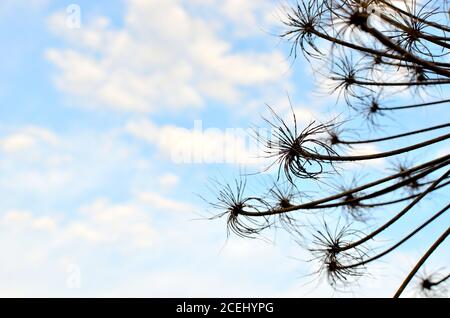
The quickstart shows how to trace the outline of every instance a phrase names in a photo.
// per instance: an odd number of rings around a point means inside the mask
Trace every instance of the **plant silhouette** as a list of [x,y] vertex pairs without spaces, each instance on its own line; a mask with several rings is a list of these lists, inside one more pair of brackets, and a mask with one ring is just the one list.
[[[300,124],[293,109],[289,120],[277,113],[275,107],[270,108],[271,117],[265,120],[273,132],[269,137],[256,136],[258,141],[277,170],[277,180],[272,188],[260,195],[246,196],[246,182],[241,180],[223,187],[214,206],[220,210],[218,216],[227,216],[229,230],[243,237],[252,239],[273,226],[285,228],[318,263],[318,274],[324,274],[332,286],[338,289],[351,285],[354,280],[364,275],[366,266],[398,250],[405,242],[415,239],[430,224],[440,222],[449,209],[448,194],[450,154],[441,151],[450,137],[450,123],[444,122],[426,127],[417,126],[417,122],[409,122],[405,113],[426,110],[430,115],[448,106],[450,99],[445,97],[446,85],[450,84],[450,24],[449,0],[306,0],[287,8],[283,20],[285,31],[279,36],[292,44],[291,57],[304,58],[314,67],[321,65],[315,72],[326,77],[325,84],[331,95],[344,102],[349,117],[359,116],[367,125],[353,134],[348,121],[314,121],[306,125]],[[419,278],[418,287],[423,295],[432,296],[445,289],[449,276],[444,269],[430,276],[419,277],[420,269],[432,253],[439,251],[439,247],[450,234],[449,224],[441,224],[445,232],[436,234],[435,242],[412,269],[394,295],[398,298],[413,279]],[[391,167],[363,178],[355,178],[347,185],[341,177],[341,166],[350,163],[368,163],[381,159],[390,162]],[[404,221],[420,209],[419,203],[440,193],[447,193],[447,197],[436,201],[440,206],[426,214],[427,218],[412,226]],[[301,196],[301,189],[306,179],[329,187],[331,194],[317,197]],[[403,221],[403,227],[397,227],[397,238],[386,246],[373,248],[373,242]],[[402,131],[389,134],[381,127],[387,117],[401,122]],[[321,226],[306,225],[301,221],[318,212],[326,212]],[[372,145],[371,149],[386,149],[362,154],[351,152],[354,147]],[[382,222],[373,217],[375,210],[387,216]],[[425,153],[429,159],[411,159],[411,155]],[[339,217],[341,225],[332,226],[332,214]],[[333,185],[327,180],[338,175],[338,184]],[[398,104],[410,95],[408,103]],[[366,137],[375,131],[376,136]]]

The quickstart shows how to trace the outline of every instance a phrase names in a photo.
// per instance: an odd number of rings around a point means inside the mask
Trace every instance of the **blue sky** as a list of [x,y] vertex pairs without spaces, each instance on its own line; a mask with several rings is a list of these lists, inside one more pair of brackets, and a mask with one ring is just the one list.
[[[340,113],[333,98],[317,94],[310,68],[300,59],[293,64],[288,55],[290,47],[271,34],[279,30],[278,17],[283,3],[278,1],[194,0],[190,1],[154,0],[79,1],[72,7],[73,1],[6,1],[0,3],[0,153],[0,192],[0,245],[3,255],[0,267],[0,296],[325,296],[339,295],[324,284],[306,284],[302,277],[312,266],[298,260],[308,258],[287,235],[278,232],[275,243],[226,237],[225,221],[193,220],[210,214],[198,194],[213,197],[208,185],[211,177],[229,181],[242,172],[257,172],[262,166],[243,143],[224,149],[216,140],[228,140],[224,133],[227,128],[250,129],[252,124],[261,124],[260,114],[267,113],[266,102],[282,113],[288,110],[288,93],[302,124],[315,117],[326,118]],[[370,271],[381,275],[361,282],[362,296],[383,296],[391,293],[407,271],[403,266],[389,267],[389,260],[374,266]],[[177,163],[174,155],[185,147],[204,159],[222,151],[232,159],[224,163]],[[407,246],[390,260],[398,264],[411,265],[432,237]],[[412,124],[424,121],[437,124],[447,113],[441,111],[436,117],[425,112],[404,117]],[[193,132],[194,123],[200,120],[204,129],[217,129],[200,135]],[[448,258],[437,256],[437,265],[448,263]],[[73,29],[72,23],[79,13],[81,24]],[[258,179],[253,185],[256,190],[265,182]],[[389,127],[396,129],[403,124],[396,122]],[[374,169],[381,169],[385,163],[378,162]],[[437,225],[430,233],[441,230]]]

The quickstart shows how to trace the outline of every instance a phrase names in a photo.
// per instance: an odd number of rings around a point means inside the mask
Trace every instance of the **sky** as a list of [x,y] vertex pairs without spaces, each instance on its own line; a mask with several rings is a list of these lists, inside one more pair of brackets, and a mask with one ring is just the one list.
[[[241,173],[261,171],[266,163],[257,159],[249,141],[234,138],[233,133],[247,133],[256,125],[262,125],[261,115],[267,113],[267,103],[281,112],[288,112],[290,99],[301,124],[305,124],[316,117],[325,118],[339,115],[334,98],[320,94],[310,68],[303,59],[293,60],[289,56],[290,45],[278,39],[280,15],[287,2],[264,0],[131,0],[95,1],[5,0],[0,3],[0,158],[0,296],[15,297],[109,297],[273,297],[390,296],[419,256],[433,240],[433,234],[425,236],[369,268],[373,277],[363,278],[355,288],[345,293],[333,291],[323,280],[306,277],[313,265],[302,260],[309,258],[289,236],[283,233],[267,233],[271,240],[249,240],[227,235],[225,219],[207,220],[214,213],[201,197],[214,200],[214,180],[230,182]],[[409,123],[427,122],[438,124],[447,113],[438,116],[420,112],[410,116]],[[449,257],[438,253],[431,268],[448,265]],[[430,226],[428,234],[439,233],[444,226]],[[259,190],[266,181],[256,180],[252,187]],[[371,168],[382,169],[386,162],[379,161]],[[437,201],[425,203],[425,207],[439,206]],[[400,227],[392,231],[407,231]]]

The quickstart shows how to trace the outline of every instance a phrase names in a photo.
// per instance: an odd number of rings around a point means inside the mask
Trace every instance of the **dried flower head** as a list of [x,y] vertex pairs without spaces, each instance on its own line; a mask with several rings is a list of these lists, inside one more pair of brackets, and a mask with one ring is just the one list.
[[[290,208],[299,202],[303,197],[307,197],[307,195],[299,192],[296,186],[289,182],[280,182],[274,183],[267,196],[266,201],[269,202],[273,210]],[[303,236],[301,232],[302,225],[299,221],[294,215],[299,213],[279,213],[274,216],[278,219],[274,222],[277,226],[282,228],[297,238],[299,238]]]
[[437,271],[430,274],[427,274],[425,270],[423,270],[422,273],[418,274],[416,281],[416,288],[418,292],[419,296],[426,297],[434,298],[441,297],[449,297],[448,288],[448,284],[450,280],[450,274],[446,274],[441,271]]
[[391,166],[390,170],[396,173],[402,173],[401,180],[405,181],[409,181],[404,188],[408,194],[414,194],[418,192],[421,188],[424,181],[424,179],[420,180],[414,176],[415,174],[408,171],[414,166],[412,159],[405,157],[404,158],[398,159],[391,161]]
[[294,127],[289,127],[284,120],[271,109],[273,120],[265,120],[272,128],[272,137],[267,140],[258,135],[258,139],[266,148],[266,153],[268,158],[276,158],[272,165],[279,165],[278,178],[282,170],[290,183],[294,183],[293,177],[304,178],[318,178],[324,171],[324,164],[329,162],[320,158],[316,158],[314,154],[319,154],[336,155],[337,153],[324,141],[322,137],[333,125],[332,123],[322,124],[317,124],[313,122],[306,126],[303,130],[299,131],[295,114],[296,113],[292,112]]
[[283,22],[288,30],[280,36],[287,39],[293,43],[291,50],[291,54],[295,58],[299,49],[307,59],[310,57],[319,57],[323,55],[315,43],[316,38],[315,33],[316,31],[321,30],[322,6],[321,1],[313,1],[307,2],[303,1],[302,3],[299,3],[288,12],[286,13],[286,17]]
[[338,223],[333,231],[325,221],[322,230],[316,230],[313,234],[313,248],[308,249],[314,256],[313,260],[319,261],[319,268],[317,272],[319,274],[325,273],[329,283],[333,288],[338,289],[344,288],[362,276],[364,272],[362,267],[347,267],[346,265],[360,262],[367,255],[367,251],[363,246],[359,246],[349,249],[344,248],[356,239],[360,238],[362,233],[351,228],[351,224],[341,227]]
[[253,238],[267,228],[271,226],[269,219],[263,216],[259,217],[249,216],[244,213],[244,211],[257,212],[267,208],[267,204],[263,199],[245,196],[245,190],[246,182],[242,180],[235,180],[234,187],[229,184],[221,185],[216,202],[210,204],[213,208],[222,211],[217,215],[212,218],[220,218],[227,215],[227,224],[228,234],[232,232],[242,237]]

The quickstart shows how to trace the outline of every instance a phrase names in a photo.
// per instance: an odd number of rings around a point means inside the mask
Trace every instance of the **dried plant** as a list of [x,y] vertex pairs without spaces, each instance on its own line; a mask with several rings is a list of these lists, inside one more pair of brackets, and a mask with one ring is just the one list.
[[[406,234],[401,234],[392,245],[381,250],[372,246],[372,241],[415,212],[422,202],[440,190],[448,191],[450,155],[435,148],[446,143],[450,137],[448,121],[428,127],[411,127],[395,134],[387,134],[379,125],[388,118],[402,119],[402,128],[410,124],[403,115],[407,113],[426,109],[431,115],[434,109],[448,106],[450,99],[445,97],[445,88],[450,82],[450,65],[448,57],[450,51],[449,0],[304,0],[287,10],[284,21],[285,31],[281,37],[292,43],[291,56],[297,58],[300,52],[310,63],[317,61],[329,66],[327,72],[319,71],[328,78],[328,91],[348,106],[349,117],[359,116],[377,136],[373,138],[363,137],[367,132],[360,128],[357,132],[344,121],[335,120],[323,123],[317,120],[305,126],[299,124],[293,111],[290,122],[270,108],[272,116],[265,121],[274,133],[269,138],[257,137],[266,150],[266,156],[272,159],[272,166],[277,166],[277,180],[285,178],[290,186],[286,188],[278,184],[259,197],[245,198],[243,194],[245,183],[237,182],[235,191],[228,184],[220,191],[216,208],[220,209],[220,216],[227,216],[229,228],[241,236],[252,237],[277,224],[286,229],[293,235],[303,235],[302,246],[313,255],[312,260],[318,262],[318,273],[324,273],[332,286],[339,288],[351,285],[353,279],[364,275],[366,266],[397,250],[404,243],[415,238],[431,223],[446,222],[442,217],[449,209],[448,196],[444,206]],[[336,174],[341,181],[340,169],[345,162],[367,163],[379,159],[388,159],[393,167],[369,175],[369,180],[355,180],[349,186],[341,184],[333,187],[327,180]],[[430,276],[417,276],[422,295],[433,296],[442,293],[449,276],[445,273],[435,273]],[[333,191],[329,196],[298,200],[298,185],[306,180],[312,180],[329,186]],[[395,294],[398,298],[429,257],[450,234],[449,224],[441,223],[445,230],[411,271]],[[312,224],[307,231],[301,231],[297,220],[308,212],[315,213],[328,211],[321,227]],[[383,146],[384,141],[391,149],[364,154],[345,152],[361,145]],[[410,154],[421,150],[437,156],[426,160],[411,160]],[[375,210],[389,216],[383,223],[371,218]],[[337,219],[344,219],[349,223],[332,230],[330,224]],[[365,224],[369,219],[376,222],[363,228],[359,224]],[[397,104],[411,96],[405,104]],[[348,217],[341,218],[341,213],[346,213]]]

